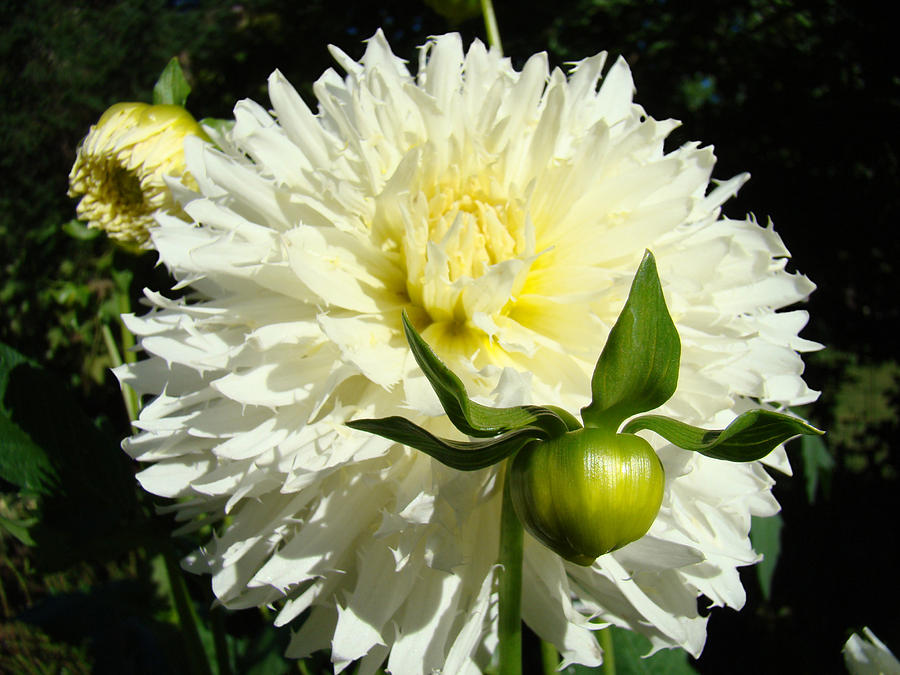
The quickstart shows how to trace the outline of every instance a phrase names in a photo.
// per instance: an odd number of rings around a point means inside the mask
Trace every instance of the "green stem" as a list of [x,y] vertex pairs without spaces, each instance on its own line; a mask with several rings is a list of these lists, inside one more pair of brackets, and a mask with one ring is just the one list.
[[[124,362],[133,363],[137,361],[137,354],[134,348],[136,344],[135,338],[120,316],[131,312],[129,292],[130,284],[118,293],[120,339],[122,345]],[[126,400],[126,408],[129,409],[130,419],[135,420],[140,407],[140,402],[137,394],[129,385],[123,385],[123,396]]]
[[602,667],[604,675],[615,675],[616,671],[615,660],[615,652],[613,642],[611,626],[599,631],[599,636],[601,647],[603,651],[603,660]]
[[164,560],[167,579],[172,602],[178,616],[180,631],[183,639],[191,674],[199,675],[208,675],[212,673],[200,635],[197,617],[184,580],[182,571],[170,546],[165,546],[161,554]]
[[503,50],[496,18],[493,7],[492,0],[481,0],[481,6],[489,45],[496,48],[502,54]]
[[524,534],[522,525],[515,513],[509,491],[509,482],[505,477],[502,501],[499,561],[502,567],[500,574],[499,593],[499,675],[522,675],[522,646],[521,611],[523,542]]
[[[123,364],[121,355],[117,347],[111,330],[108,324],[101,324],[101,333],[113,367],[117,367]],[[122,396],[129,420],[134,421],[137,417],[137,397],[136,393],[129,385],[122,384]]]
[[560,659],[559,658],[559,654],[556,648],[552,643],[542,640],[540,644],[541,646],[541,656],[544,675],[556,675]]

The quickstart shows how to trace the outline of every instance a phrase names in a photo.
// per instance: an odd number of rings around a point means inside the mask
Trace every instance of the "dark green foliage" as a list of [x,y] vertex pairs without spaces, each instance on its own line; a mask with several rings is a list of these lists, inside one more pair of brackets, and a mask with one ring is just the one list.
[[756,570],[760,588],[765,599],[770,601],[771,595],[772,580],[776,569],[781,547],[781,531],[783,527],[783,521],[781,515],[777,514],[769,517],[752,517],[751,539],[755,551],[763,555],[763,559],[757,564]]
[[137,542],[140,531],[134,528],[138,517],[130,463],[115,441],[100,431],[80,409],[79,402],[51,374],[0,343],[0,478],[24,492],[39,495],[40,520],[28,533],[36,543],[43,567],[50,569],[62,569],[80,560],[102,558],[127,551]]
[[[662,650],[650,657],[644,658],[652,647],[647,639],[633,632],[610,626],[611,640],[615,655],[615,675],[696,675],[697,671],[692,667],[686,654],[679,650]],[[591,668],[576,665],[568,667],[562,671],[565,675],[602,675],[606,672],[603,667]]]
[[[7,346],[0,343],[0,479],[9,483],[29,493],[46,495],[51,494],[58,485],[58,477],[47,454],[14,419],[15,394],[16,384],[12,379],[16,368],[29,368],[34,367],[25,358]],[[6,403],[7,389],[11,389],[10,403]]]

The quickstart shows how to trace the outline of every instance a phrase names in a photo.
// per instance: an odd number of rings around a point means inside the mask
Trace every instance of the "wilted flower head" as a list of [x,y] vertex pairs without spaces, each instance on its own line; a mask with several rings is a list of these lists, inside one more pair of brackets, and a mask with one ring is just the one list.
[[[423,46],[415,76],[377,33],[359,63],[333,48],[344,77],[329,69],[314,85],[319,111],[314,114],[278,71],[268,79],[273,113],[248,100],[236,104],[234,127],[213,146],[188,139],[185,158],[200,190],[183,207],[194,223],[161,214],[151,236],[162,260],[193,295],[177,302],[150,292],[151,314],[126,318],[150,358],[117,371],[122,381],[156,397],[142,412],[127,452],[150,465],[138,477],[147,491],[180,500],[175,506],[187,529],[222,520],[214,540],[189,561],[193,570],[209,572],[217,598],[230,608],[277,604],[279,626],[307,614],[288,651],[291,656],[329,647],[337,670],[362,657],[362,672],[372,672],[386,657],[392,673],[475,672],[484,667],[496,642],[496,571],[500,492],[495,468],[461,474],[421,454],[344,426],[351,418],[402,415],[445,436],[452,434],[437,401],[409,354],[400,323],[402,308],[473,396],[501,405],[537,402],[576,411],[588,402],[590,374],[645,249],[653,249],[682,345],[681,380],[664,413],[696,425],[722,427],[757,399],[777,406],[811,402],[798,353],[818,346],[797,336],[807,319],[804,311],[775,312],[804,299],[814,286],[803,276],[784,271],[788,252],[771,226],[720,217],[720,207],[747,178],[739,175],[708,190],[715,156],[694,142],[667,153],[663,141],[677,122],[653,120],[634,102],[631,72],[621,58],[603,76],[605,53],[583,60],[567,74],[548,68],[546,55],[533,55],[521,70],[477,41],[465,53],[458,35],[440,35]],[[703,648],[707,617],[698,614],[697,597],[738,608],[745,598],[736,568],[759,560],[748,539],[751,516],[776,513],[770,478],[759,462],[731,465],[653,440],[667,475],[661,510],[646,536],[584,567],[574,566],[529,537],[525,544],[523,618],[537,634],[558,647],[565,661],[597,665],[603,656],[591,631],[610,622],[646,634],[655,648],[680,646],[696,656]],[[787,471],[781,449],[766,461]]]
[[104,230],[111,237],[122,242],[141,244],[148,239],[148,228],[156,224],[153,215],[158,209],[174,209],[175,203],[164,180],[165,176],[182,180],[188,187],[196,188],[196,184],[186,171],[183,149],[184,140],[188,135],[205,136],[199,125],[183,107],[174,105],[152,105],[141,103],[118,103],[109,108],[91,129],[78,149],[75,162],[69,176],[69,197],[82,197],[77,207],[77,215],[92,227]]

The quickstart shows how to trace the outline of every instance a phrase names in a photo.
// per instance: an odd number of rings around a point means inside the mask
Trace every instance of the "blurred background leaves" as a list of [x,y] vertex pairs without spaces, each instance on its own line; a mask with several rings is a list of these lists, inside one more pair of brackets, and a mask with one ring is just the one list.
[[[0,605],[0,672],[188,672],[189,660],[180,640],[158,552],[172,526],[134,486],[132,464],[116,445],[130,430],[102,333],[118,334],[118,311],[138,301],[141,288],[170,286],[151,254],[135,258],[73,220],[74,204],[66,195],[68,173],[79,141],[110,103],[126,100],[151,101],[153,82],[171,58],[177,56],[192,88],[189,107],[196,117],[227,117],[236,100],[247,96],[266,104],[265,78],[277,66],[311,102],[311,82],[332,64],[325,46],[331,43],[358,57],[364,40],[382,26],[396,53],[415,64],[417,47],[429,35],[459,29],[467,42],[485,31],[470,2],[451,2],[444,16],[434,10],[441,0],[386,0],[382,2],[154,0],[6,0],[0,7],[0,238]],[[653,117],[682,119],[669,147],[697,138],[718,148],[717,178],[748,170],[753,177],[725,212],[737,218],[748,212],[773,219],[799,268],[820,286],[807,306],[813,318],[804,335],[829,347],[808,358],[808,382],[824,396],[802,414],[830,434],[791,445],[794,478],[779,478],[774,491],[785,509],[779,518],[754,523],[754,543],[768,557],[762,566],[742,570],[749,600],[743,612],[713,611],[706,651],[692,664],[679,652],[660,654],[634,672],[840,672],[840,647],[851,630],[868,624],[890,647],[900,648],[899,593],[893,557],[900,460],[894,446],[898,425],[897,282],[900,165],[895,127],[900,109],[900,71],[892,54],[893,28],[879,3],[844,0],[712,0],[698,4],[664,0],[495,0],[505,50],[519,67],[530,53],[545,50],[555,66],[605,50],[625,57],[634,72],[638,101]],[[280,657],[287,636],[259,612],[211,613],[208,578],[186,577],[210,661],[219,672],[280,673],[296,668]],[[215,659],[215,621],[222,621],[228,663]],[[644,653],[644,646],[616,634],[617,651]],[[326,656],[300,664],[310,674],[329,670]],[[179,556],[188,553],[197,540],[188,537],[174,542]]]

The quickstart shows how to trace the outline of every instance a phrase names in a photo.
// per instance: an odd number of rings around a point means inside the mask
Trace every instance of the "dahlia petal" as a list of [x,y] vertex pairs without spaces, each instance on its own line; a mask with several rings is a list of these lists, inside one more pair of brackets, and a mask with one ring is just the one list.
[[386,388],[390,387],[400,379],[403,364],[407,354],[396,330],[376,320],[359,317],[335,318],[325,315],[320,315],[318,321],[327,338],[341,349],[342,355],[357,366],[368,379]]
[[186,462],[179,458],[160,460],[150,467],[138,473],[137,478],[143,488],[153,494],[163,497],[180,497],[189,494],[192,481],[205,474],[212,463],[208,460],[196,460],[192,462]]
[[388,671],[424,675],[440,668],[444,660],[444,647],[451,626],[451,622],[441,620],[445,616],[455,614],[459,596],[460,579],[456,576],[424,568],[397,621],[397,637],[393,644],[387,665]]
[[300,280],[325,302],[346,309],[364,313],[375,313],[381,309],[380,305],[392,305],[397,303],[392,293],[377,290],[385,285],[383,280],[372,274],[373,270],[364,265],[365,259],[359,260],[347,236],[343,236],[340,241],[335,241],[336,233],[323,233],[320,229],[301,225],[287,233],[284,238],[292,270]]
[[607,123],[612,124],[626,117],[630,111],[635,88],[630,69],[623,58],[619,57],[604,78],[597,95],[597,104],[600,114]]
[[558,668],[564,668],[571,663],[579,663],[590,666],[598,666],[603,662],[602,652],[592,631],[599,629],[602,625],[592,624],[574,609],[570,599],[572,594],[561,559],[542,546],[529,539],[523,564],[523,586],[540,591],[523,594],[522,617],[539,636],[553,644],[560,652],[564,659]]
[[394,559],[384,547],[369,547],[358,554],[360,561],[366,563],[359,567],[361,574],[346,608],[338,607],[338,620],[332,647],[332,658],[337,662],[344,661],[348,662],[361,658],[377,644],[385,644],[382,634],[386,631],[390,636],[393,631],[385,629],[394,614],[403,605],[411,590],[416,579],[417,567],[409,566],[398,572],[394,573]]
[[704,555],[702,551],[695,547],[669,541],[648,535],[622,548],[614,553],[616,558],[624,568],[645,571],[659,571],[682,568],[704,561]]
[[268,79],[269,95],[279,123],[284,129],[293,144],[300,150],[301,168],[311,168],[322,165],[329,161],[328,142],[324,140],[325,132],[305,103],[296,91],[277,69]]

